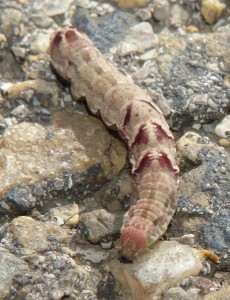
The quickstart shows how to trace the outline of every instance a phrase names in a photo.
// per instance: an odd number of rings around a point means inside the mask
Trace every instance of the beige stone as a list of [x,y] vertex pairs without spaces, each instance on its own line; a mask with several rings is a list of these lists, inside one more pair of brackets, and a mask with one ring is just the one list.
[[149,2],[149,0],[114,0],[114,2],[116,2],[119,6],[120,7],[124,9],[129,9],[142,6],[147,5]]
[[230,298],[230,285],[223,287],[219,290],[215,292],[210,293],[206,295],[201,299],[204,300],[229,300]]
[[135,260],[132,264],[123,264],[117,260],[111,261],[111,272],[119,283],[126,294],[126,299],[139,300],[144,300],[160,299],[162,298],[157,298],[169,288],[176,285],[182,280],[190,276],[197,275],[200,271],[202,267],[201,259],[199,253],[194,249],[189,246],[182,245],[174,241],[165,241],[163,242],[157,242],[153,249],[138,257]]
[[201,14],[204,18],[207,23],[211,25],[216,22],[223,12],[226,7],[226,5],[218,0],[203,0],[202,3],[201,10]]
[[25,216],[21,216],[14,219],[11,223],[10,229],[18,243],[20,243],[25,249],[29,253],[45,251],[51,243],[50,238],[55,238],[58,242],[62,243],[66,243],[68,239],[67,232],[60,226],[54,222],[46,221],[48,222],[40,222],[35,220],[30,217]]

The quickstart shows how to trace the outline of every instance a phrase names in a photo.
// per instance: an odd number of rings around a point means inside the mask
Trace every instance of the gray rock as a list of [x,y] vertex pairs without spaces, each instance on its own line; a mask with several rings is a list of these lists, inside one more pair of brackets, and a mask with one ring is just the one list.
[[[212,250],[222,254],[225,258],[220,263],[217,268],[229,270],[229,250],[230,237],[227,224],[230,212],[229,207],[229,179],[230,165],[229,156],[227,152],[213,143],[206,137],[202,137],[195,133],[190,132],[184,135],[178,142],[178,149],[181,165],[180,165],[182,171],[186,167],[187,171],[181,175],[179,189],[179,207],[172,226],[167,234],[179,235],[194,231],[196,243],[203,248]],[[188,170],[188,165],[191,168]]]
[[117,52],[119,56],[125,56],[132,53],[141,53],[146,50],[156,47],[158,44],[158,39],[156,35],[154,33],[151,25],[147,22],[143,22],[141,23],[136,25],[132,28],[130,32],[123,41],[119,44],[117,48]]
[[161,21],[167,19],[170,15],[170,6],[168,1],[166,0],[155,0],[153,4],[153,8],[154,8],[153,12],[153,16],[159,21]]
[[12,254],[7,250],[0,246],[0,299],[2,300],[9,299],[10,289],[12,285],[12,281],[15,275],[23,273],[29,272],[29,268],[27,264],[22,260]]
[[116,216],[110,213],[103,209],[99,209],[101,210],[96,210],[89,213],[83,213],[80,217],[78,228],[78,236],[79,234],[78,240],[81,236],[82,237],[86,239],[92,243],[95,244],[99,242],[109,236],[119,233],[122,223],[123,218],[121,214]]

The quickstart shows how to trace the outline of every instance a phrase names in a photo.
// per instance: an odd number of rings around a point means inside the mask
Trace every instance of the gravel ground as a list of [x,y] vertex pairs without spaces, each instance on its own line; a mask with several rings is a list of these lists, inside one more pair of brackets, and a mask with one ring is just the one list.
[[[0,299],[53,300],[109,299],[114,300],[183,299],[191,300],[230,299],[230,184],[230,50],[230,6],[228,1],[212,0],[132,0],[101,1],[85,0],[46,1],[30,0],[0,0],[0,198]],[[180,177],[178,209],[163,239],[150,251],[132,263],[119,259],[118,239],[124,213],[129,208],[129,199],[133,188],[126,147],[115,132],[107,129],[100,119],[90,114],[84,102],[77,102],[72,99],[69,86],[54,73],[47,52],[51,39],[56,29],[71,24],[88,34],[107,59],[148,93],[163,112],[177,141],[178,161],[181,170]]]

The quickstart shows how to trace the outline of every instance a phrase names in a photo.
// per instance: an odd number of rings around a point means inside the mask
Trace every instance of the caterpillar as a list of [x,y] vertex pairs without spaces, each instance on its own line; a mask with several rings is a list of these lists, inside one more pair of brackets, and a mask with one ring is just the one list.
[[131,159],[134,188],[130,208],[124,217],[120,238],[121,254],[131,260],[153,245],[165,232],[177,206],[177,191],[179,171],[175,161],[176,150],[174,138],[159,107],[153,103],[149,95],[117,70],[111,63],[106,60],[87,35],[72,26],[58,29],[51,41],[49,52],[53,67],[60,76],[71,83],[72,96],[78,99],[84,97],[90,110],[94,114],[99,115],[108,127],[117,129],[121,136],[127,143]]

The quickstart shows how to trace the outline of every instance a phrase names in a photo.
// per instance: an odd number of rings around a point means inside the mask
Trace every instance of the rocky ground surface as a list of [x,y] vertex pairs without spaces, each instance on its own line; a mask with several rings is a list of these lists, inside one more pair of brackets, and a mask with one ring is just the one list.
[[[119,300],[124,299],[147,300],[159,299],[168,300],[230,299],[230,132],[230,5],[228,0],[118,0],[114,1],[66,0],[39,1],[35,0],[0,0],[0,217],[0,299],[53,300],[67,299],[72,300],[102,299]],[[47,52],[51,37],[57,28],[71,23],[86,32],[108,59],[149,93],[162,110],[177,140],[178,162],[181,170],[178,209],[163,240],[156,243],[155,247],[132,263],[119,257],[118,239],[124,213],[128,208],[132,185],[126,147],[115,132],[108,130],[99,119],[89,114],[85,104],[73,101],[68,85],[54,75]]]

